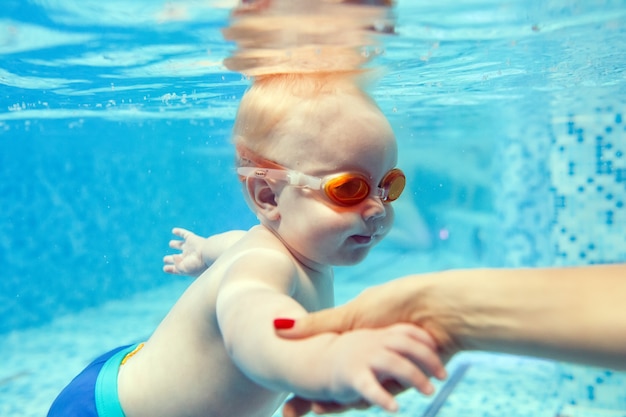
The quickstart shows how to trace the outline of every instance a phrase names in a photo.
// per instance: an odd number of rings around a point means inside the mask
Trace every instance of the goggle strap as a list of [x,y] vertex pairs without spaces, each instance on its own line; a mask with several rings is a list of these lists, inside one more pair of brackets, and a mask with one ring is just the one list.
[[237,173],[245,178],[249,178],[252,177],[256,178],[269,179],[280,180],[290,182],[290,177],[288,171],[272,169],[256,167],[237,167]]
[[288,170],[289,183],[292,185],[306,187],[314,190],[318,190],[322,188],[323,179],[315,177],[296,171]]
[[290,185],[295,186],[306,187],[315,190],[321,189],[322,179],[310,176],[296,171],[285,169],[275,169],[259,167],[237,167],[237,173],[244,178],[248,178],[252,177],[257,178],[285,181]]
[[284,170],[285,168],[279,164],[275,162],[258,155],[242,144],[240,143],[236,145],[236,149],[239,160],[238,163],[242,166],[253,165],[259,167],[281,170]]

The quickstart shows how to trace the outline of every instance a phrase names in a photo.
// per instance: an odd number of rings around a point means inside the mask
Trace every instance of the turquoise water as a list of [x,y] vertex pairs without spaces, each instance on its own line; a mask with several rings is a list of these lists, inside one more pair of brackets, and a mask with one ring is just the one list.
[[[250,80],[223,67],[222,62],[235,47],[221,38],[232,1],[182,1],[4,0],[0,13],[0,354],[0,416],[42,416],[56,394],[86,363],[103,350],[146,337],[189,281],[164,275],[160,268],[172,226],[184,226],[204,235],[254,224],[233,177],[229,136],[237,104]],[[395,231],[361,266],[338,269],[338,303],[346,301],[364,287],[405,274],[461,267],[568,265],[626,261],[626,46],[626,1],[443,1],[435,3],[400,1],[395,9],[397,34],[382,37],[371,65],[385,69],[371,92],[394,124],[400,147],[400,164],[408,176],[409,190],[398,203]],[[450,366],[452,377],[435,399],[405,394],[401,416],[626,416],[625,375],[604,370],[508,356],[469,354],[460,356]],[[353,415],[380,415],[377,410]]]

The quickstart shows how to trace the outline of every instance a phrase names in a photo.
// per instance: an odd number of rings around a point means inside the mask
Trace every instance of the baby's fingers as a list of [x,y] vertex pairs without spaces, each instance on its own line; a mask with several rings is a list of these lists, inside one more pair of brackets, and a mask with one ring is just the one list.
[[398,411],[398,404],[395,399],[383,386],[378,380],[374,374],[370,373],[364,373],[356,384],[355,389],[363,398],[364,400],[373,405],[377,405],[388,411],[393,412]]
[[438,350],[437,349],[437,345],[435,341],[429,333],[424,329],[412,324],[405,323],[401,323],[393,326],[393,328],[398,330],[408,335],[417,341],[422,343],[430,348],[434,351]]
[[172,234],[173,234],[183,239],[186,239],[189,238],[187,237],[193,233],[188,230],[183,228],[182,228],[177,227],[172,229]]
[[427,374],[435,377],[440,380],[447,378],[447,373],[441,359],[437,353],[421,345],[409,345],[407,346],[400,346],[393,349],[397,352],[410,360]]
[[[430,395],[434,392],[434,388],[426,374],[414,363],[410,360],[398,354],[394,354],[390,352],[386,357],[381,356],[379,359],[380,363],[373,365],[379,379],[391,379],[396,381],[402,386],[408,387],[412,386],[425,395]],[[389,395],[388,391],[384,391]]]
[[182,247],[185,242],[181,240],[170,240],[169,245],[170,248],[183,251],[182,250]]
[[166,255],[163,259],[164,264],[163,269],[164,272],[177,275],[180,275],[184,272],[180,268],[180,263],[182,259],[180,255]]
[[445,379],[447,375],[443,362],[437,351],[430,343],[424,344],[425,337],[429,337],[426,332],[421,329],[411,325],[403,325],[397,325],[394,334],[387,337],[387,347],[396,352],[409,359],[416,365],[423,369],[428,375],[432,375],[441,380]]

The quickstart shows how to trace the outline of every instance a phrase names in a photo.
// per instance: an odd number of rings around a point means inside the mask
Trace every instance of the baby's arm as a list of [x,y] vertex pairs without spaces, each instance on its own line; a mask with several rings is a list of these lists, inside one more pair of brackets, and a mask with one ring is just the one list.
[[225,344],[233,360],[243,373],[258,384],[275,391],[293,392],[299,396],[320,401],[333,401],[343,404],[356,402],[363,399],[391,411],[397,409],[397,402],[383,384],[387,381],[396,381],[404,387],[414,386],[426,395],[434,390],[426,375],[445,376],[445,371],[436,351],[435,343],[426,332],[412,325],[400,324],[378,329],[363,329],[341,334],[327,333],[300,340],[288,340],[277,337],[271,324],[275,317],[302,317],[306,310],[290,296],[295,289],[293,280],[283,277],[293,277],[296,273],[294,265],[286,256],[270,250],[258,251],[253,255],[244,255],[232,266],[219,291],[217,305],[218,320]]
[[222,253],[240,239],[245,233],[245,231],[236,230],[230,231],[204,238],[199,236],[188,230],[181,228],[173,228],[172,233],[183,240],[171,240],[169,244],[170,248],[180,250],[182,254],[166,255],[163,259],[164,264],[163,272],[180,275],[198,276],[204,272]]

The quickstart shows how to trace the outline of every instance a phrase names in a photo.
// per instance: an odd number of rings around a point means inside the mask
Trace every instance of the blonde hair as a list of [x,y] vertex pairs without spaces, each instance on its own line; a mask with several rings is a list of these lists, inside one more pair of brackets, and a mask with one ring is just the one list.
[[233,134],[235,144],[241,143],[251,150],[262,155],[271,152],[271,148],[278,143],[285,133],[285,124],[295,116],[305,116],[313,120],[319,120],[332,114],[333,108],[341,104],[345,97],[357,97],[371,103],[373,107],[379,108],[365,90],[364,85],[369,79],[363,71],[353,72],[300,74],[279,74],[258,76],[242,98],[234,125]]

